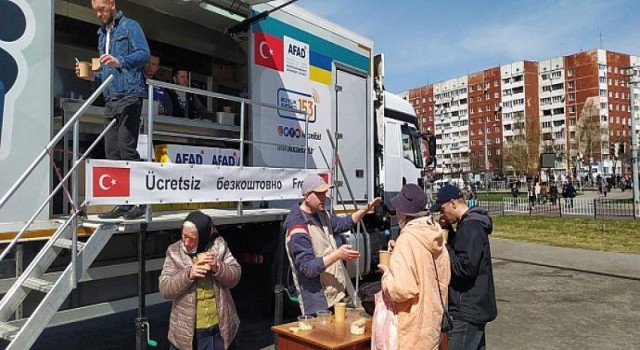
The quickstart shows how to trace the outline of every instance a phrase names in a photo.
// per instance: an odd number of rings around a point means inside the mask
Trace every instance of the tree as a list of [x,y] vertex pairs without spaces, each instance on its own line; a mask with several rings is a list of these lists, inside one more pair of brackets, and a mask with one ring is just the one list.
[[527,151],[527,174],[532,175],[536,174],[539,168],[540,148],[540,128],[539,119],[537,116],[528,118],[523,114],[520,118],[524,119],[526,129],[524,134]]
[[[603,132],[600,123],[600,112],[599,101],[597,97],[590,97],[585,100],[585,103],[579,115],[579,119],[577,120],[578,142],[579,151],[587,155],[589,163],[589,176],[591,176],[592,170],[592,162],[594,150],[598,150],[598,153],[600,153],[603,136]],[[604,132],[606,135],[606,130]]]
[[513,132],[513,137],[507,137],[503,145],[503,151],[502,156],[504,169],[512,171],[514,175],[518,177],[526,175],[528,171],[527,167],[529,155],[529,151],[525,129],[524,114],[518,114],[514,117]]

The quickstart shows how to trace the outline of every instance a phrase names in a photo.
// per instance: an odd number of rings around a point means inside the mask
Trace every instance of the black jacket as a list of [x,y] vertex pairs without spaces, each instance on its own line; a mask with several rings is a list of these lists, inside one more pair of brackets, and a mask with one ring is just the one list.
[[169,100],[170,104],[165,114],[176,117],[193,119],[199,117],[205,119],[209,119],[213,120],[212,116],[206,109],[198,97],[190,93],[186,93],[186,111],[182,109],[177,93],[172,90],[167,90],[169,94]]
[[448,309],[455,319],[476,324],[489,322],[495,319],[497,315],[490,246],[488,235],[492,232],[492,221],[486,209],[475,207],[468,210],[462,217],[457,226],[455,234],[449,237],[447,247],[451,261],[451,280],[449,288],[449,300]]

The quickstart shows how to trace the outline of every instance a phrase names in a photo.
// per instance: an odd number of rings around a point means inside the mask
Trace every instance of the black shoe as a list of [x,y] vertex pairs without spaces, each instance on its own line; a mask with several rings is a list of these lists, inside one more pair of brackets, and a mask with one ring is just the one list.
[[145,214],[146,209],[146,205],[138,205],[140,206],[135,206],[133,207],[124,214],[124,219],[129,220],[137,219],[141,217]]
[[98,217],[101,219],[114,219],[122,216],[126,213],[131,209],[131,206],[115,206],[111,211],[104,213],[99,214]]

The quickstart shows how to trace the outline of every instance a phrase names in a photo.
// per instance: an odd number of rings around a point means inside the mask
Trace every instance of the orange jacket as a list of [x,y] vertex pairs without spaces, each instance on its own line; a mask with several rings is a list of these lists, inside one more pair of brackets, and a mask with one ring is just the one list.
[[[440,341],[442,316],[443,312],[442,301],[446,304],[451,273],[449,255],[444,246],[444,241],[440,226],[431,224],[431,218],[424,217],[411,220],[401,231],[391,256],[389,270],[382,278],[382,291],[395,302],[395,310],[398,321],[398,349],[410,349],[420,344],[420,348],[431,349],[437,349]],[[436,267],[438,275],[440,293],[438,293],[436,274]]]

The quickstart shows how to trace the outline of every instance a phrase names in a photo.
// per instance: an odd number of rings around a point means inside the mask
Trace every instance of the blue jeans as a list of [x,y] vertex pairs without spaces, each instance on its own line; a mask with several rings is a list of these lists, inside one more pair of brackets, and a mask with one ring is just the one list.
[[453,322],[453,330],[448,333],[448,350],[482,350],[486,349],[485,336],[485,323],[477,324],[470,323],[454,319]]
[[[208,329],[197,329],[194,338],[193,345],[193,349],[202,350],[225,350],[223,341],[220,332],[219,327],[220,326],[216,325]],[[170,345],[170,350],[178,350],[171,343]],[[235,348],[234,344],[232,343],[229,348],[230,350]]]

